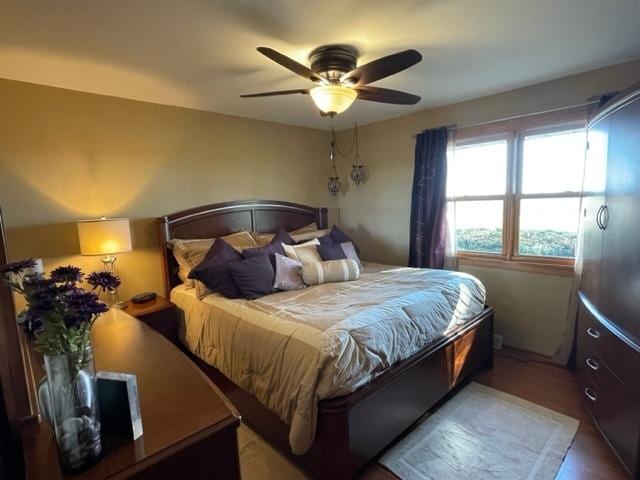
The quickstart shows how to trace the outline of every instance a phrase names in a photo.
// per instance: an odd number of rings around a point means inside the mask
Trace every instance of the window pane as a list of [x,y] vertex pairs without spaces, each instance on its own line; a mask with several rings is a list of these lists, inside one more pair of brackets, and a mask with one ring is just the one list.
[[524,255],[563,257],[574,257],[579,219],[580,198],[556,198],[554,199],[522,199],[520,206],[520,221],[519,254]]
[[585,129],[525,136],[523,141],[522,152],[522,193],[558,193],[570,191],[577,192],[581,191],[586,142],[586,136]]
[[498,195],[506,193],[507,140],[496,141],[456,147],[448,162],[447,193],[449,197],[479,195]]
[[455,205],[456,245],[458,250],[498,254],[502,254],[503,214],[503,200],[492,200],[490,201],[458,201]]

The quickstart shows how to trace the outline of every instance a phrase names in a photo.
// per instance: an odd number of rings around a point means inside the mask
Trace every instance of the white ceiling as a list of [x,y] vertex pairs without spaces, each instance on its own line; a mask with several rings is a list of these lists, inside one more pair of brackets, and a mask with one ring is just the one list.
[[254,51],[260,45],[272,47],[304,64],[311,48],[328,43],[350,43],[361,49],[361,63],[408,48],[415,48],[424,55],[422,63],[395,76],[376,82],[377,86],[403,90],[423,96],[416,106],[393,106],[361,101],[335,119],[336,127],[346,127],[356,121],[362,124],[401,115],[424,108],[468,99],[635,58],[640,56],[640,0],[306,0],[55,0],[0,0],[0,77],[77,90],[318,128],[328,128],[328,119],[319,116],[309,97],[299,95],[258,99],[239,99],[238,94],[306,87],[310,84]]

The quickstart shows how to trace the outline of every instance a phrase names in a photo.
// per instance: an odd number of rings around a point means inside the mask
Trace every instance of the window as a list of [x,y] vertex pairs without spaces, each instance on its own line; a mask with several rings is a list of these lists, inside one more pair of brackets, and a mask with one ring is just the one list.
[[518,125],[496,126],[490,130],[461,135],[456,142],[454,154],[449,158],[447,192],[455,220],[456,243],[459,258],[473,263],[498,263],[516,268],[537,269],[544,267],[551,270],[568,269],[572,265],[576,247],[586,136],[584,122],[581,118],[546,128],[540,118],[533,126],[522,123]]
[[447,190],[449,198],[455,198],[455,213],[457,249],[461,251],[479,252],[493,254],[502,254],[504,249],[504,212],[507,190],[508,142],[504,139],[495,140],[456,146],[455,154],[449,161]]

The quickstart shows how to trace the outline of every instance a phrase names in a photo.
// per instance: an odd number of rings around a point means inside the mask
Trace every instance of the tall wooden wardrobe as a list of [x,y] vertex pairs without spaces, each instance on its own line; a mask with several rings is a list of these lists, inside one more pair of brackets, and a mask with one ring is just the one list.
[[589,124],[583,203],[584,224],[583,233],[583,266],[579,302],[577,333],[577,372],[586,403],[597,425],[619,458],[636,479],[640,474],[640,198],[640,83],[633,88],[619,95],[603,106]]

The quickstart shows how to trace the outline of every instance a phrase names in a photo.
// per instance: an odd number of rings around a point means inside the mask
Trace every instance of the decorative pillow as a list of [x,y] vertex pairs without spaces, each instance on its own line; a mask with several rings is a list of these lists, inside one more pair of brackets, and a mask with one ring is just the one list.
[[252,236],[250,232],[246,231],[241,231],[221,237],[219,237],[223,239],[237,251],[241,252],[246,249],[250,248],[254,248],[259,246],[258,244]]
[[274,237],[274,233],[265,233],[251,232],[251,234],[254,239],[259,246],[263,246],[269,244]]
[[348,242],[352,242],[356,252],[360,255],[360,250],[354,242],[341,230],[335,225],[333,225],[329,233],[330,238],[336,243],[340,244]]
[[308,263],[317,263],[322,261],[317,249],[319,243],[318,239],[314,239],[305,243],[297,245],[283,245],[284,253],[290,258],[298,261],[303,264]]
[[285,255],[283,244],[291,245],[291,244],[295,243],[289,235],[283,228],[279,228],[270,242],[266,245],[259,247],[246,249],[242,252],[245,259],[265,254],[268,255],[274,269],[275,269],[275,254]]
[[196,285],[198,298],[201,298],[211,292],[218,292],[228,298],[242,298],[242,293],[235,282],[230,272],[229,267],[231,263],[241,261],[244,257],[223,239],[218,239],[213,245],[202,262],[193,269],[189,274],[189,278],[197,279],[208,288],[204,289],[198,289],[199,281]]
[[[293,243],[299,243],[323,236],[327,235],[330,231],[327,229],[318,229],[316,223],[314,222],[299,229],[289,232],[290,236],[294,241]],[[266,233],[258,233],[254,232],[252,235],[256,242],[260,245],[265,245],[272,241],[274,234]]]
[[341,260],[337,260],[314,263],[303,264],[302,269],[302,278],[306,285],[314,285],[332,282],[339,282],[357,280],[360,275],[360,270],[356,262],[351,259],[345,259]]
[[[201,263],[213,245],[215,238],[205,238],[203,239],[175,239],[171,240],[167,243],[168,247],[172,249],[174,255],[179,266],[178,276],[188,288],[192,288],[194,284],[193,280],[189,279],[189,274],[191,270]],[[221,237],[230,245],[239,252],[247,248],[252,248],[258,245],[248,231],[242,231]]]
[[305,288],[306,286],[302,278],[302,264],[296,260],[289,258],[286,256],[276,253],[275,256],[275,278],[273,286],[274,288],[287,291]]
[[228,267],[232,277],[245,299],[254,300],[272,292],[275,275],[274,270],[267,254],[262,254],[237,262],[230,263]]
[[173,254],[179,266],[178,275],[180,279],[187,288],[194,288],[194,281],[188,278],[190,271],[202,261],[216,239],[210,238],[208,239],[173,239],[168,242],[167,246],[172,249]]
[[351,242],[346,242],[339,244],[346,257],[355,261],[362,272],[363,266],[356,251],[354,244]]
[[340,244],[332,243],[327,244],[321,244],[317,246],[318,252],[323,261],[346,259],[347,257]]
[[318,229],[317,224],[313,222],[299,229],[289,232],[291,236],[295,241],[295,243],[299,243],[314,239],[326,235],[329,231],[326,229]]

